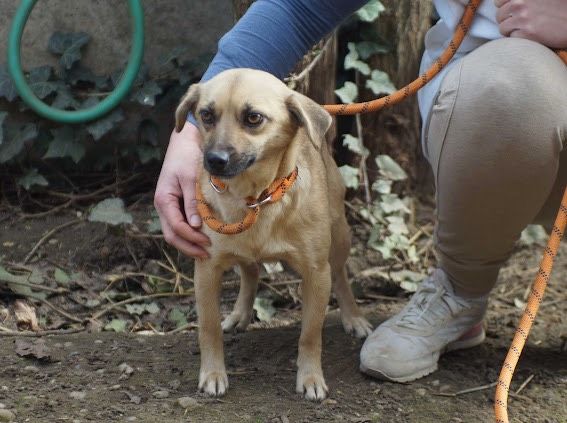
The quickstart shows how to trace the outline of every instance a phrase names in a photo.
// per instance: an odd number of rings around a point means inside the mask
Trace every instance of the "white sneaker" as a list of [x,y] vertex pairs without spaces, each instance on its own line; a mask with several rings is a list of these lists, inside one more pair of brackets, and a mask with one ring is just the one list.
[[421,283],[420,287],[402,311],[382,324],[366,339],[360,354],[360,368],[362,372],[378,378],[396,382],[408,382],[425,376],[437,370],[440,355],[447,351],[472,347],[484,342],[485,334],[482,322],[487,306],[487,296],[469,299],[457,296],[445,272],[438,269]]

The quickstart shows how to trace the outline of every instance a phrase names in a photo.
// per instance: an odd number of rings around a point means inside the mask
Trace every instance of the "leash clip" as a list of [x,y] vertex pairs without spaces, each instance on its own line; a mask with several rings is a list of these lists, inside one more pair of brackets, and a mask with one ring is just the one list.
[[269,196],[262,200],[254,202],[253,204],[247,204],[247,207],[250,208],[255,208],[263,205],[271,201],[272,199],[272,195],[269,195]]
[[217,185],[216,186],[212,180],[211,176],[209,176],[209,182],[214,191],[220,194],[221,194],[227,191],[227,186],[224,187],[224,189],[220,189]]

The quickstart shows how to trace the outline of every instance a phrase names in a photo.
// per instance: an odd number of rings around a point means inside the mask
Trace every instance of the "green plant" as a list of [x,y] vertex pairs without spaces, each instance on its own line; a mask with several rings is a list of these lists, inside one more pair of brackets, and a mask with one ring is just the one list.
[[[142,67],[130,96],[121,106],[98,121],[81,125],[58,125],[39,118],[30,112],[19,98],[5,67],[0,65],[0,99],[9,111],[0,112],[0,167],[16,168],[20,176],[15,182],[26,191],[48,185],[50,180],[49,167],[72,171],[88,168],[99,170],[109,170],[120,162],[127,168],[161,160],[162,151],[158,138],[158,123],[150,117],[140,121],[137,130],[132,130],[126,118],[128,110],[172,108],[173,98],[178,98],[189,83],[199,77],[210,55],[203,55],[184,62],[179,58],[186,52],[181,48],[176,48],[161,58],[155,75],[150,75],[147,65]],[[121,69],[107,76],[96,75],[81,63],[82,51],[89,42],[91,37],[85,33],[69,33],[55,32],[49,39],[48,50],[59,59],[57,68],[46,65],[31,69],[26,75],[33,92],[45,102],[60,109],[75,110],[91,106],[97,103],[115,87],[121,76]],[[110,142],[109,135],[119,135]]]
[[[372,182],[368,176],[367,162],[370,158],[370,151],[364,144],[364,130],[359,116],[354,116],[353,132],[343,135],[341,144],[355,155],[358,166],[344,165],[339,168],[347,187],[354,189],[364,189],[365,204],[358,209],[358,214],[371,225],[368,246],[379,252],[384,260],[401,262],[403,266],[416,268],[418,273],[406,269],[390,274],[389,278],[399,282],[404,289],[413,290],[416,281],[423,277],[419,254],[415,242],[415,234],[412,236],[408,221],[412,214],[411,199],[400,195],[394,188],[396,183],[407,179],[406,172],[389,156],[380,154],[373,158],[380,173]],[[372,32],[368,24],[378,19],[385,7],[377,0],[372,0],[356,13],[356,32],[358,39],[349,39],[343,66],[349,77],[335,92],[342,103],[352,103],[359,99],[359,87],[363,87],[377,96],[389,94],[396,90],[388,75],[377,69],[372,69],[368,61],[372,56],[389,52],[389,47]]]

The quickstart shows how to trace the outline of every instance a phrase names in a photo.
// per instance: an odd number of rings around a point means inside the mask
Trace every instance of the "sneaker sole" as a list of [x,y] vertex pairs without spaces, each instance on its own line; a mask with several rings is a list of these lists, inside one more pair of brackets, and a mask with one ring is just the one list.
[[[463,349],[471,348],[481,344],[485,340],[486,334],[481,322],[480,324],[476,325],[468,332],[456,341],[450,343],[441,351],[441,355],[447,352]],[[360,371],[366,374],[379,379],[392,382],[403,383],[411,382],[424,377],[432,373],[438,369],[438,363],[436,362],[431,366],[408,375],[399,377],[392,377],[380,371],[368,368],[361,363],[360,366]],[[472,332],[479,332],[470,337],[468,335]]]

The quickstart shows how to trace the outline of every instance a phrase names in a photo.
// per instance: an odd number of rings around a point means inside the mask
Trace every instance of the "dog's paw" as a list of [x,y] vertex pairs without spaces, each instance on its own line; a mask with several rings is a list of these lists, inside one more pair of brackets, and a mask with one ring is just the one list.
[[301,394],[307,399],[313,401],[320,401],[325,399],[328,393],[328,388],[325,382],[323,375],[319,373],[308,373],[303,375],[298,372],[297,379],[296,391]]
[[252,318],[252,313],[241,313],[234,311],[222,321],[221,325],[223,332],[231,332],[235,331],[240,332],[244,332],[247,328]]
[[223,370],[221,371],[201,372],[199,380],[199,390],[209,395],[214,396],[221,396],[225,394],[229,386],[228,381],[227,373]]
[[371,334],[373,330],[372,326],[368,320],[362,316],[341,316],[342,323],[345,331],[348,334],[350,334],[358,338],[365,338]]

